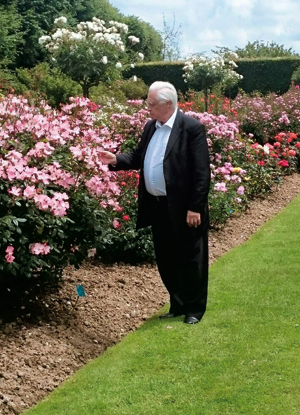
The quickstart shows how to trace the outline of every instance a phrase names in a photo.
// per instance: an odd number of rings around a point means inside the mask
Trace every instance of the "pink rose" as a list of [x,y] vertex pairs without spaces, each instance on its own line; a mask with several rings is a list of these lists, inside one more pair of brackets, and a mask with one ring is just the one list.
[[245,190],[244,186],[239,186],[237,190],[237,194],[239,195],[243,195]]

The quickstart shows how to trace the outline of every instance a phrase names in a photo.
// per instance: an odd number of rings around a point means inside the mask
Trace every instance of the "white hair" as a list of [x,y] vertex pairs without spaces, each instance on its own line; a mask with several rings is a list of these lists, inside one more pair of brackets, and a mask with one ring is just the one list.
[[149,88],[149,92],[152,91],[157,91],[157,97],[159,101],[171,101],[174,109],[176,109],[178,100],[177,92],[175,88],[171,83],[167,82],[159,81],[155,81],[157,82],[152,83]]

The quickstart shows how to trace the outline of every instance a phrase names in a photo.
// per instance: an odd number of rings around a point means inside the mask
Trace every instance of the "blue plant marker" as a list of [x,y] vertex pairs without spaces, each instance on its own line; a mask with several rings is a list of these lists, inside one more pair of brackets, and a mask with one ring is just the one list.
[[77,285],[76,288],[77,293],[79,297],[85,297],[86,295],[84,289],[82,285]]

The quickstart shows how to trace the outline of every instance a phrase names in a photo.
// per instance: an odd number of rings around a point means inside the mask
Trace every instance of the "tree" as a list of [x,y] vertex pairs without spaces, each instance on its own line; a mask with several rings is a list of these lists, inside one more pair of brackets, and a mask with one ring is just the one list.
[[218,56],[211,58],[197,54],[193,55],[185,64],[183,68],[184,72],[183,76],[188,85],[195,90],[204,92],[205,98],[205,109],[207,112],[208,106],[208,96],[212,88],[218,84],[223,88],[232,88],[243,77],[234,70],[237,66],[235,62],[238,55],[226,48],[222,48],[219,52],[213,52]]
[[89,0],[83,2],[83,7],[78,9],[76,12],[76,18],[79,22],[84,21],[90,21],[95,16],[106,22],[112,21],[122,21],[124,17],[117,8],[111,5],[108,0]]
[[[90,87],[98,85],[100,81],[111,79],[115,76],[116,70],[122,67],[121,60],[126,60],[125,47],[125,34],[128,33],[128,26],[122,23],[111,21],[107,28],[104,21],[94,17],[92,21],[82,22],[72,29],[64,27],[67,23],[67,19],[63,16],[56,19],[55,23],[58,27],[52,34],[40,37],[39,42],[52,54],[52,61],[67,75],[82,86],[84,96],[88,98]],[[137,37],[131,35],[127,37],[127,43],[133,46],[140,42]],[[142,60],[144,56],[138,51],[137,58]]]
[[277,57],[281,57],[300,56],[300,55],[294,52],[292,48],[286,49],[284,45],[280,45],[273,41],[271,43],[257,40],[253,42],[248,42],[244,48],[236,48],[235,52],[236,52],[239,58],[258,58],[267,57],[272,58]]
[[6,8],[2,6],[0,8],[0,67],[6,67],[13,64],[16,60],[18,51],[18,47],[21,43],[22,39],[22,33],[20,32],[21,20],[16,11],[16,6],[13,4]]
[[[76,15],[83,8],[84,0],[53,0],[49,1],[39,0],[15,0],[16,20],[21,20],[20,31],[22,34],[22,43],[18,42],[15,64],[16,67],[32,67],[46,58],[38,42],[39,37],[53,28],[53,23],[54,19],[62,14],[68,16],[70,22],[74,24],[77,22]],[[7,0],[0,0],[0,6],[2,6],[6,12],[9,11],[10,6],[8,4]],[[14,26],[14,20],[10,23]]]
[[[90,21],[95,16],[108,23],[111,21],[117,21],[128,25],[130,31],[140,38],[141,51],[145,56],[145,61],[158,60],[161,58],[162,43],[160,34],[149,24],[136,17],[126,17],[120,13],[118,9],[111,5],[108,0],[53,0],[49,1],[39,0],[14,0],[14,6],[10,6],[8,0],[0,0],[0,32],[4,30],[8,27],[4,21],[7,15],[11,15],[11,8],[15,6],[15,11],[14,18],[8,20],[12,23],[9,26],[10,34],[12,34],[16,23],[20,24],[19,31],[21,35],[17,42],[16,47],[12,45],[10,54],[14,53],[14,58],[8,61],[15,62],[13,67],[20,67],[31,68],[41,62],[46,60],[45,52],[38,43],[38,39],[43,35],[52,31],[54,27],[53,23],[55,19],[62,15],[67,17],[70,26],[74,26],[80,22],[85,21]],[[7,43],[7,39],[5,42],[1,42],[2,49]],[[7,38],[4,33],[3,38]]]
[[163,30],[161,34],[163,42],[162,57],[164,61],[171,61],[178,60],[180,57],[179,38],[182,34],[181,29],[181,23],[176,29],[176,25],[175,12],[173,15],[173,21],[171,26],[168,26],[163,13]]
[[[161,36],[150,24],[146,22],[135,16],[129,16],[124,18],[124,22],[128,25],[129,34],[133,34],[140,39],[139,45],[139,49],[144,55],[144,60],[147,62],[160,60],[162,56],[162,52],[163,44]],[[126,46],[130,46],[129,44]]]

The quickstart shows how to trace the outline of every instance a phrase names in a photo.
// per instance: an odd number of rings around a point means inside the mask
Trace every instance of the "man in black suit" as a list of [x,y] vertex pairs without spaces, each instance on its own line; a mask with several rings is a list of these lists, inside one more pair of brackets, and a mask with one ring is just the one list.
[[152,120],[147,123],[138,146],[131,153],[115,155],[105,151],[101,152],[101,160],[113,170],[140,169],[137,228],[152,226],[153,238],[157,264],[162,280],[170,295],[170,311],[159,318],[171,318],[185,314],[184,323],[195,324],[200,321],[206,311],[208,278],[208,196],[210,180],[210,165],[207,141],[203,125],[198,121],[186,115],[177,109],[177,92],[172,84],[165,82],[154,82],[149,89],[147,104]]

